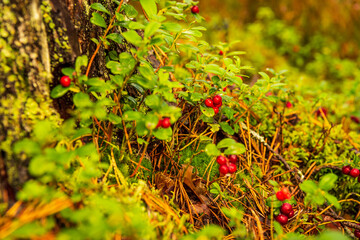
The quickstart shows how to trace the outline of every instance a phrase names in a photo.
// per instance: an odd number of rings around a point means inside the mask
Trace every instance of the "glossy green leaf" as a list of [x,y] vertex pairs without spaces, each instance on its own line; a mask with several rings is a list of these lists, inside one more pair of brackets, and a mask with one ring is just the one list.
[[145,26],[144,37],[147,38],[151,36],[160,28],[161,24],[157,22],[150,22],[146,27]]
[[90,7],[96,10],[106,13],[110,15],[110,12],[100,3],[92,3]]
[[119,44],[122,44],[123,39],[124,39],[122,35],[118,33],[112,33],[108,35],[107,34],[106,38],[111,40]]
[[94,24],[103,28],[106,28],[107,26],[107,25],[104,19],[99,13],[95,12],[93,13],[92,14],[92,18],[91,16],[90,22]]
[[136,46],[139,46],[141,44],[142,40],[142,38],[138,35],[136,31],[132,30],[122,33],[123,37],[130,43]]
[[150,19],[153,19],[157,14],[157,6],[155,0],[140,0],[140,3],[145,12]]
[[209,156],[217,156],[221,155],[221,153],[218,149],[215,144],[211,143],[212,144],[207,144],[205,148],[205,153]]
[[322,190],[327,191],[331,190],[335,185],[336,180],[337,182],[338,176],[336,174],[330,173],[321,177],[319,184],[319,186]]
[[67,93],[70,89],[69,87],[65,87],[67,88],[60,86],[62,85],[58,85],[54,88],[53,88],[50,94],[51,98],[57,98],[61,97]]

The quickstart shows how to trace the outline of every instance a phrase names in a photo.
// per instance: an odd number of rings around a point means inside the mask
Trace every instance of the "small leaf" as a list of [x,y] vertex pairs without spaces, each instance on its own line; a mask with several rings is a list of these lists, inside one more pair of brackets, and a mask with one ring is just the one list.
[[58,98],[64,95],[69,91],[69,87],[66,88],[61,86],[62,85],[57,85],[53,90],[52,88],[51,95],[50,93],[51,98]]
[[80,107],[78,108],[90,107],[94,104],[93,103],[90,99],[89,95],[86,94],[82,92],[81,92],[74,95],[73,99],[75,106]]
[[75,73],[75,69],[71,68],[63,68],[62,71],[63,74],[70,77],[71,79],[73,76],[74,71]]
[[99,13],[95,12],[93,13],[92,14],[92,19],[91,17],[90,22],[98,26],[105,28],[107,27],[106,23],[104,19]]
[[121,44],[124,38],[122,38],[124,37],[120,35],[122,34],[116,33],[112,33],[108,35],[107,34],[106,38],[111,40],[119,44]]
[[221,155],[221,153],[218,149],[215,144],[211,143],[212,144],[207,144],[205,148],[205,153],[209,156],[217,156]]
[[156,16],[157,12],[157,6],[155,2],[155,0],[140,0],[140,3],[142,7],[146,13],[149,18],[152,19]]
[[161,24],[157,22],[150,22],[145,28],[144,37],[147,38],[151,36],[160,28]]
[[312,194],[314,194],[318,189],[317,185],[312,181],[311,180],[308,180],[304,181],[304,182],[300,184],[300,189],[307,193]]
[[86,67],[88,63],[88,59],[87,55],[84,55],[80,56],[76,58],[75,66],[75,70],[79,75],[81,72],[81,67]]
[[144,117],[143,116],[140,112],[132,111],[126,111],[123,115],[124,122],[125,121],[129,121],[140,120]]
[[106,13],[110,15],[110,12],[100,3],[92,3],[90,7],[96,10]]
[[331,190],[334,186],[336,181],[337,181],[338,177],[336,174],[331,173],[327,174],[320,178],[319,186],[322,190],[327,191]]
[[128,4],[124,5],[124,7],[126,16],[128,16],[130,18],[135,18],[138,14],[137,10],[131,5],[129,4]]
[[234,139],[228,138],[226,138],[222,140],[217,144],[218,149],[219,148],[220,150],[220,148],[224,148],[229,147],[237,143]]
[[328,193],[324,193],[326,194],[324,195],[327,200],[329,203],[334,205],[337,209],[341,209],[341,206],[336,197]]
[[155,137],[161,140],[166,140],[171,139],[172,133],[172,128],[170,127],[168,128],[159,128],[154,131],[153,134]]
[[227,122],[220,122],[220,125],[223,131],[230,135],[233,135],[235,132]]
[[134,30],[130,30],[130,31],[125,32],[122,34],[125,39],[130,43],[136,46],[139,46],[141,43],[142,39]]

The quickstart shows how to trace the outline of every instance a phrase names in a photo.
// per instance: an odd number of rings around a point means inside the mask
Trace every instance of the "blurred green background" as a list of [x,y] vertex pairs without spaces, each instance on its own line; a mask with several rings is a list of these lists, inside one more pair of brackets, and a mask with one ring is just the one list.
[[359,54],[360,32],[360,1],[341,0],[317,1],[310,0],[298,1],[283,0],[279,1],[221,0],[199,1],[200,13],[206,20],[208,30],[205,37],[210,43],[223,42],[241,41],[234,47],[247,52],[244,59],[248,64],[254,66],[256,71],[268,68],[292,70],[292,68],[298,69],[301,73],[315,77],[322,80],[332,81],[336,88],[340,87],[337,83],[346,79],[357,78],[360,59]]

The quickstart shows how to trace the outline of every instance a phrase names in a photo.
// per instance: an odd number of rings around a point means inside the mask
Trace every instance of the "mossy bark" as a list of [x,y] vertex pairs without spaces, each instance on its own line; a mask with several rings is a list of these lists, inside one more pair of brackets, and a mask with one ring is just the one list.
[[[14,201],[16,192],[29,177],[27,171],[28,159],[14,154],[12,150],[13,144],[20,139],[30,136],[35,123],[44,119],[49,119],[60,124],[63,118],[68,117],[67,109],[73,107],[69,97],[64,97],[54,102],[50,97],[50,89],[57,84],[57,80],[61,74],[61,67],[70,66],[74,63],[76,56],[82,54],[81,47],[88,47],[90,43],[89,32],[79,36],[80,31],[75,30],[85,26],[88,21],[86,14],[82,14],[85,9],[84,5],[79,5],[79,1],[45,0],[0,0],[0,58],[0,78],[1,82],[0,89],[0,198],[5,202]],[[80,47],[79,39],[82,43]]]

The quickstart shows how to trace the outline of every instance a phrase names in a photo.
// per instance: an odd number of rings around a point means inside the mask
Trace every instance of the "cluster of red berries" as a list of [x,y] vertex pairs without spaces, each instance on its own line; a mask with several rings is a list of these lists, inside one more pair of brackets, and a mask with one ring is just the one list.
[[275,217],[276,221],[277,221],[282,225],[283,225],[287,224],[288,220],[294,216],[294,211],[291,204],[287,203],[283,203],[280,209],[281,214],[280,214]]
[[[280,211],[281,213],[275,217],[275,220],[279,222],[282,226],[283,225],[287,224],[289,218],[292,218],[294,215],[294,211],[291,204],[287,203],[283,203],[281,207],[280,206]],[[291,198],[291,195],[288,189],[286,188],[282,188],[280,191],[276,192],[276,196],[279,201],[283,201]]]
[[60,79],[60,84],[64,87],[69,87],[71,83],[71,81],[70,77],[66,76],[62,76]]
[[157,128],[161,127],[164,128],[169,128],[171,125],[170,118],[164,117],[166,118],[159,119],[158,123],[156,127]]
[[213,99],[209,98],[205,100],[205,105],[208,107],[212,107],[216,115],[219,111],[219,109],[222,105],[222,97],[220,95],[216,95],[212,98]]
[[356,168],[352,168],[351,166],[347,165],[342,168],[342,173],[350,176],[356,178],[358,178],[358,182],[360,182],[360,170]]
[[230,155],[227,157],[221,155],[219,156],[218,156],[216,160],[219,165],[219,170],[221,174],[226,175],[227,173],[231,173],[230,174],[237,172],[237,168],[236,164],[238,160],[238,156],[236,155]]

